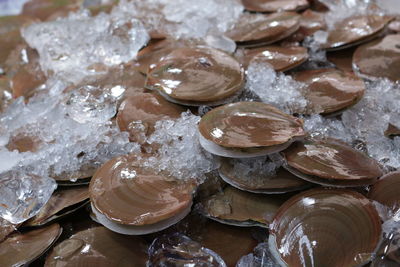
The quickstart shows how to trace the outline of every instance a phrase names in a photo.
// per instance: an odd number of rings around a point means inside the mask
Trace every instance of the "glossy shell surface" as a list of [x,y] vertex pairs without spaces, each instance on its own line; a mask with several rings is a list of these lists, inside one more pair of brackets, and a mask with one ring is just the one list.
[[246,10],[258,12],[275,12],[284,10],[287,11],[297,11],[306,8],[309,4],[307,0],[242,0],[242,2]]
[[380,178],[371,188],[368,194],[368,197],[392,209],[400,209],[400,196],[399,192],[400,188],[400,172],[396,171],[397,172],[392,172],[385,175]]

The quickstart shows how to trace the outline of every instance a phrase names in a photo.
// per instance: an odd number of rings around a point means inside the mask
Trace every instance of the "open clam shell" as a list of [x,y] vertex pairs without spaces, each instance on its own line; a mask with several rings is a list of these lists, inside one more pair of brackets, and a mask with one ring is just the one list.
[[288,38],[291,41],[302,41],[307,37],[312,35],[319,30],[323,30],[326,29],[326,22],[325,22],[323,13],[316,12],[309,9],[308,9],[301,14],[300,22],[300,26],[297,32],[292,35],[292,36]]
[[147,136],[153,133],[156,122],[160,120],[175,118],[179,118],[181,114],[185,109],[178,105],[171,103],[155,92],[150,93],[139,93],[134,96],[128,97],[122,102],[117,115],[117,123],[121,131],[125,131],[129,132],[129,136],[131,141],[141,142],[144,136],[143,135]]
[[250,11],[261,12],[275,12],[284,10],[285,11],[298,11],[306,8],[310,5],[309,4],[307,0],[242,0],[242,2],[246,10]]
[[223,191],[212,196],[204,200],[202,205],[204,214],[210,218],[219,222],[232,225],[248,227],[253,226],[268,227],[268,226],[278,209],[286,199],[281,196],[273,195],[265,195],[255,194],[239,190],[228,185]]
[[358,47],[354,53],[353,58],[353,66],[356,72],[365,77],[372,78],[378,78],[385,77],[393,81],[400,81],[400,34],[394,34],[392,35],[388,35],[383,38]]
[[393,18],[394,17],[389,16],[385,16],[375,15],[370,14],[368,15],[358,15],[347,18],[334,25],[333,29],[329,30],[327,42],[322,47],[328,50],[334,50],[343,49],[348,47],[357,45],[364,42],[368,41],[376,37]]
[[361,266],[370,260],[379,241],[381,233],[381,225],[379,215],[370,201],[362,195],[353,191],[339,189],[335,190],[321,189],[312,189],[291,198],[280,207],[271,225],[269,243],[275,259],[283,266]]
[[223,103],[227,99],[236,95],[242,89],[244,81],[244,72],[238,61],[228,54],[216,49],[205,47],[200,47],[190,48],[186,47],[184,48],[178,48],[164,57],[158,62],[152,65],[147,74],[146,87],[147,88],[156,90],[170,101],[180,104],[187,105],[213,105]]
[[301,138],[305,135],[303,128],[303,124],[301,120],[282,112],[278,109],[270,105],[259,102],[236,102],[238,103],[228,104],[214,109],[204,115],[199,123],[200,143],[204,149],[213,154],[226,157],[242,158],[249,157],[260,156],[277,152],[286,148],[295,140]]
[[244,52],[243,64],[246,68],[250,63],[252,61],[257,61],[257,62],[270,64],[276,71],[286,71],[296,67],[307,61],[308,57],[308,53],[306,48],[302,47],[294,46],[290,47],[272,46],[263,47],[251,49],[246,49]]
[[397,172],[392,172],[387,174],[383,176],[371,187],[369,192],[368,197],[394,210],[399,209],[400,207],[400,171],[395,171]]
[[322,185],[339,187],[360,186],[372,184],[383,174],[378,163],[367,155],[348,146],[339,141],[332,139],[325,140],[306,140],[302,142],[296,142],[288,149],[281,152],[287,162],[285,168],[297,176],[308,181]]
[[336,113],[345,109],[357,103],[361,99],[364,94],[365,89],[365,85],[363,81],[352,73],[348,72],[344,72],[336,69],[319,69],[317,70],[308,70],[295,73],[293,77],[297,80],[306,84],[305,91],[305,96],[309,103],[308,109],[312,112],[310,113],[316,112],[324,114]]
[[247,46],[247,47],[271,44],[281,40],[289,36],[298,30],[300,23],[300,15],[294,12],[281,12],[268,15],[247,13],[243,13],[233,28],[226,33],[227,36],[242,46]]
[[229,184],[241,190],[255,193],[274,194],[295,191],[308,187],[310,184],[287,171],[283,168],[279,167],[276,169],[270,170],[268,164],[274,164],[270,162],[269,163],[266,157],[257,157],[259,158],[238,159],[221,158],[221,165],[219,169],[219,173],[222,179]]
[[49,222],[57,219],[72,213],[78,209],[82,207],[88,203],[89,196],[88,187],[73,187],[73,188],[56,191],[42,209],[31,219],[25,223],[25,226],[38,226],[46,224]]
[[73,267],[86,266],[146,266],[147,256],[146,252],[147,246],[145,242],[142,238],[134,236],[126,236],[115,233],[103,227],[94,227],[77,233],[66,240],[57,245],[48,256],[46,260],[45,266],[69,266]]
[[193,185],[169,181],[164,177],[153,170],[142,167],[140,161],[130,156],[120,156],[109,161],[100,167],[93,177],[90,184],[90,197],[92,205],[92,210],[97,220],[102,224],[108,228],[119,233],[135,235],[136,234],[145,234],[162,230],[176,223],[189,213],[192,203],[192,199]]
[[24,266],[28,264],[43,254],[58,238],[62,232],[62,228],[57,224],[53,224],[53,225],[35,230],[25,233],[17,233],[10,236],[0,244],[0,262],[2,266]]

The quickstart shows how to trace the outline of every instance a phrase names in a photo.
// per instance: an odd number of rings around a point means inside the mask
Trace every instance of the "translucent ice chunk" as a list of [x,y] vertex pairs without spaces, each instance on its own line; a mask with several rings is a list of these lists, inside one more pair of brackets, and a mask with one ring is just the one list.
[[225,263],[221,257],[213,251],[207,248],[203,247],[198,243],[192,240],[188,237],[179,233],[168,235],[164,235],[155,239],[149,248],[149,259],[147,267],[160,266],[187,266],[222,267],[226,267]]
[[237,267],[274,267],[279,265],[274,261],[270,251],[268,243],[260,243],[254,250],[254,252],[250,254],[243,256],[238,262],[236,266]]
[[175,121],[171,120],[166,120],[157,122],[154,133],[146,140],[150,144],[161,144],[155,156],[149,158],[146,163],[161,172],[166,172],[175,178],[183,180],[196,179],[200,182],[205,180],[205,174],[217,168],[218,164],[214,156],[203,150],[200,145],[198,139],[198,134],[197,125],[201,118],[192,114],[188,111],[183,113],[179,119]]
[[302,113],[307,105],[307,101],[303,96],[302,89],[303,91],[303,84],[294,80],[289,76],[287,76],[282,73],[276,73],[272,67],[264,63],[261,63],[254,61],[249,66],[247,70],[247,79],[246,88],[258,95],[263,102],[273,105],[288,113]]
[[21,13],[23,6],[28,0],[0,0],[0,16],[13,15],[17,15]]
[[57,186],[53,179],[46,177],[38,177],[38,176],[25,173],[11,171],[0,174],[0,190],[1,194],[0,203],[0,217],[14,224],[22,223],[24,221],[32,217],[38,213],[40,209],[48,200]]
[[31,25],[22,30],[22,35],[30,46],[39,52],[41,69],[49,74],[54,73],[65,80],[74,81],[78,81],[85,76],[94,73],[91,68],[94,64],[99,63],[109,66],[116,65],[134,59],[139,49],[147,43],[149,37],[141,22],[126,14],[122,14],[116,11],[109,14],[101,13],[94,17],[90,17],[89,11],[83,10],[77,13],[71,13],[69,17],[49,22],[44,22]]

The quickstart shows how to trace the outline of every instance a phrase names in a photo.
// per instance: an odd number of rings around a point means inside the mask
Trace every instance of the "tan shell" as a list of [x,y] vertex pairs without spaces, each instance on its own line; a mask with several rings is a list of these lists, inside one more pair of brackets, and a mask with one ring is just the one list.
[[146,84],[146,88],[157,90],[171,102],[175,102],[180,104],[193,105],[211,104],[214,102],[220,102],[238,93],[242,88],[244,81],[244,72],[239,63],[231,56],[221,51],[211,48],[201,47],[195,48],[178,48],[163,58],[149,69]]
[[[141,142],[142,135],[143,131],[146,136],[151,135],[154,131],[154,127],[157,121],[162,120],[179,118],[182,112],[186,111],[186,109],[168,101],[158,94],[154,92],[152,93],[139,93],[133,96],[127,98],[122,102],[117,115],[117,123],[121,131],[125,131],[129,132],[129,137],[131,141]],[[141,130],[135,127],[138,123],[145,128]]]
[[89,196],[88,187],[72,187],[74,188],[56,191],[51,197],[47,203],[42,208],[37,215],[25,223],[25,226],[38,226],[46,224],[51,221],[71,213],[82,207],[88,203]]
[[298,190],[309,186],[309,183],[299,178],[282,168],[279,168],[275,174],[265,173],[260,169],[248,172],[244,170],[242,165],[249,161],[257,160],[260,158],[252,158],[244,160],[242,159],[237,159],[221,158],[221,165],[219,169],[219,173],[222,179],[229,184],[241,190],[248,191],[248,192],[269,194],[284,193]]
[[297,31],[300,25],[300,15],[293,12],[282,12],[269,15],[245,13],[241,16],[233,28],[225,33],[228,37],[235,41],[240,45],[247,46],[255,46],[271,44],[287,37]]
[[224,191],[212,196],[203,202],[204,213],[210,218],[223,223],[240,226],[255,226],[268,227],[268,226],[280,205],[286,200],[280,196],[271,196],[249,193],[250,192],[241,191],[233,187],[229,186],[222,190]]
[[385,175],[378,180],[371,188],[368,194],[368,197],[394,210],[400,209],[400,196],[399,192],[400,186],[400,172],[396,171],[397,172],[391,172]]
[[1,218],[0,219],[0,243],[10,234],[16,230],[17,225],[15,225],[10,222]]
[[305,97],[309,103],[309,108],[312,112],[316,112],[326,114],[337,112],[349,107],[357,103],[361,99],[364,94],[365,89],[365,85],[363,81],[352,73],[348,72],[344,72],[336,69],[319,69],[317,70],[308,70],[295,73],[293,77],[297,80],[306,84],[305,91]]
[[147,259],[147,253],[146,255],[147,246],[145,242],[142,238],[133,236],[126,236],[115,233],[103,227],[94,227],[80,232],[65,240],[56,246],[48,256],[46,260],[45,266],[69,266],[73,267],[88,266],[106,267],[107,266],[145,266]]
[[253,61],[269,64],[277,71],[286,71],[296,67],[300,65],[305,62],[308,58],[308,53],[306,48],[302,47],[295,46],[289,47],[271,46],[262,47],[251,49],[246,49],[244,52],[243,66],[246,67]]
[[381,225],[379,216],[371,202],[362,195],[354,191],[346,190],[313,189],[302,193],[291,198],[280,207],[271,226],[269,242],[274,257],[283,266],[322,266],[326,267],[343,266],[361,266],[370,260],[381,236]]
[[283,150],[285,145],[287,147],[293,140],[304,136],[303,124],[301,120],[284,113],[272,106],[261,102],[236,102],[238,103],[228,104],[214,109],[203,116],[199,124],[200,140],[201,145],[208,151],[214,154],[222,156],[233,157],[259,156]]
[[307,8],[309,4],[307,0],[242,0],[242,2],[246,10],[258,12],[275,12],[284,10],[285,11],[296,11]]
[[323,47],[328,50],[342,49],[348,47],[356,45],[369,40],[374,37],[383,30],[386,25],[393,17],[388,16],[370,15],[358,15],[347,18],[340,22],[334,25],[333,29],[329,31],[327,42]]
[[314,183],[331,186],[339,187],[368,185],[373,183],[382,175],[382,171],[376,161],[361,152],[354,149],[346,145],[339,141],[332,139],[325,140],[306,140],[302,142],[296,142],[288,149],[281,152],[287,160],[287,169],[294,174],[301,178]]
[[[175,223],[184,217],[190,210],[192,202],[192,192],[193,188],[191,184],[179,184],[178,182],[168,181],[162,175],[158,174],[153,170],[142,167],[140,161],[136,158],[132,156],[121,156],[108,161],[97,170],[90,183],[90,197],[92,204],[92,209],[99,221],[103,224],[109,222],[115,226],[114,231],[118,231],[117,226],[121,227],[121,232],[125,233],[123,228],[126,226],[126,233],[129,234],[129,230],[136,230],[139,234],[152,232],[163,229]],[[107,228],[113,226],[105,225]]]
[[353,64],[355,71],[364,76],[378,78],[385,77],[395,82],[400,80],[400,34],[396,34],[392,35],[388,35],[383,38],[358,47],[354,53],[353,58]]
[[336,68],[337,68],[345,72],[353,72],[352,58],[355,50],[355,47],[349,47],[351,48],[341,50],[333,51],[327,53],[327,60],[335,64]]
[[23,234],[19,233],[14,234],[10,236],[0,244],[0,262],[2,266],[20,266],[28,264],[37,258],[45,252],[58,238],[62,232],[62,228],[57,224],[53,224],[53,225],[35,230],[33,230]]

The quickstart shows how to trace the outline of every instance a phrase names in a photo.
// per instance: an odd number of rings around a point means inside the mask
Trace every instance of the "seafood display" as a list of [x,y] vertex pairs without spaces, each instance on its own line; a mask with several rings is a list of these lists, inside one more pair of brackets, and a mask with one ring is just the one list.
[[30,266],[265,267],[385,267],[400,266],[400,7],[393,0],[0,0],[0,266]]

